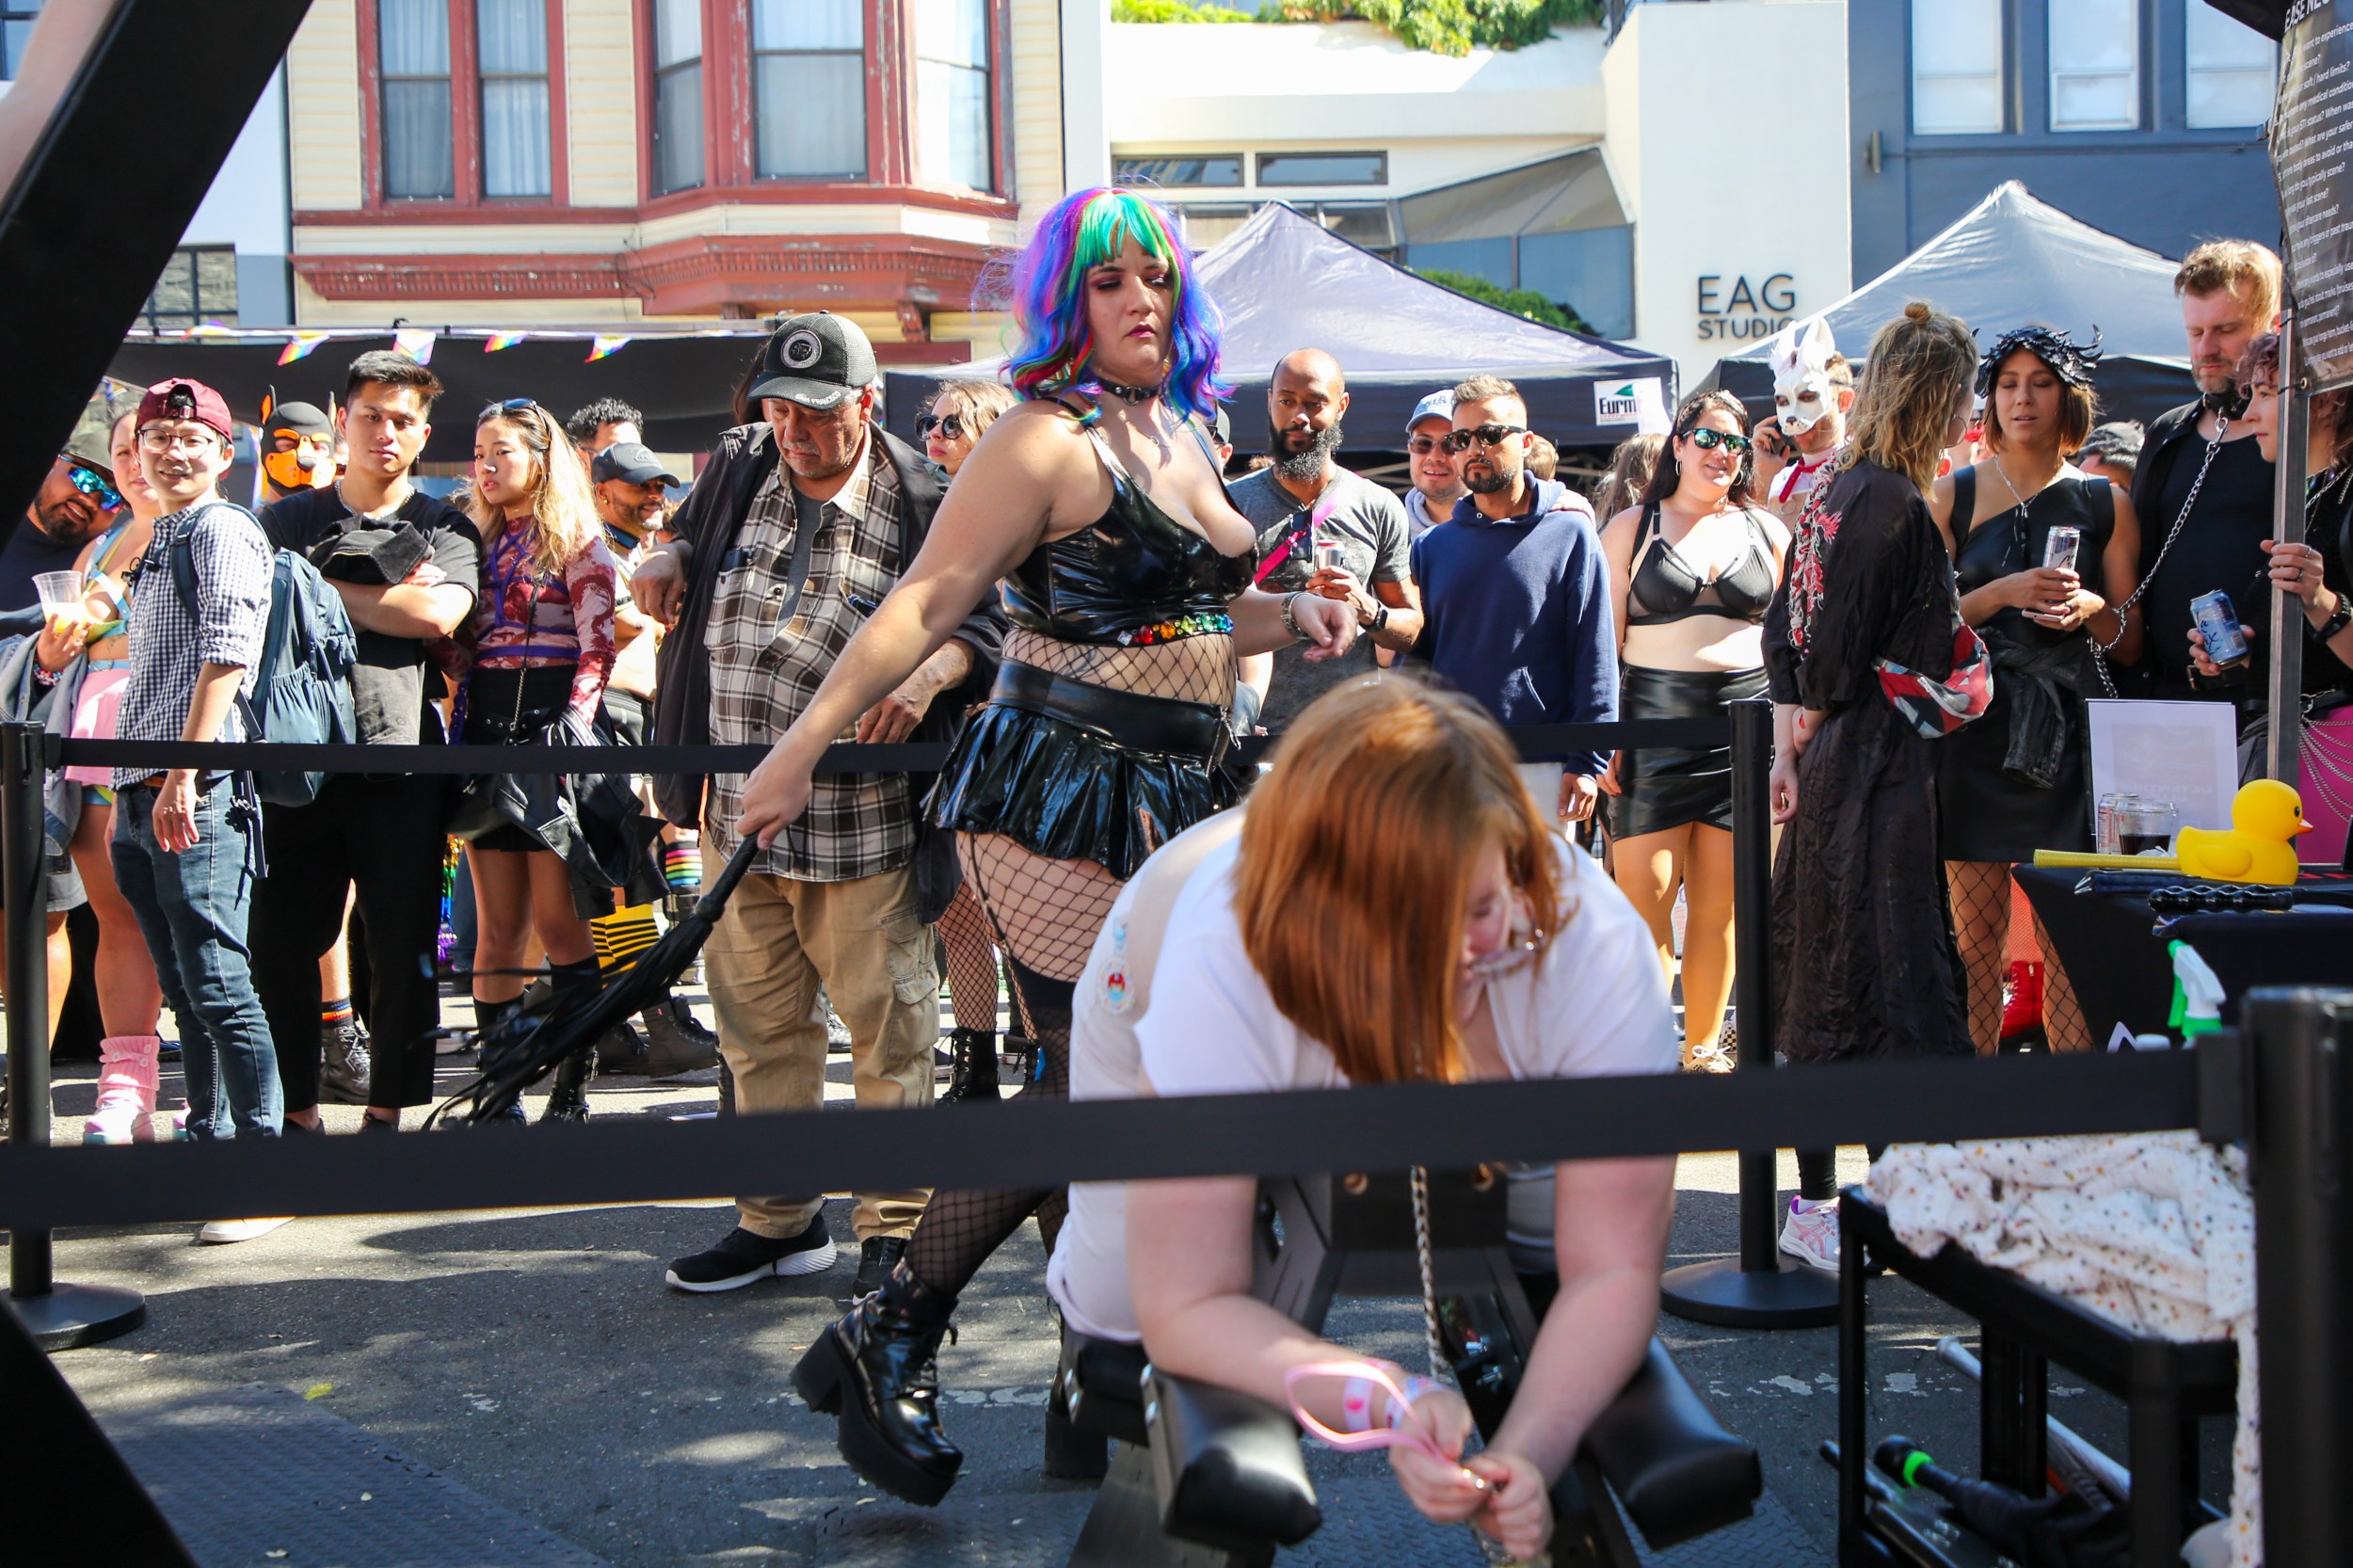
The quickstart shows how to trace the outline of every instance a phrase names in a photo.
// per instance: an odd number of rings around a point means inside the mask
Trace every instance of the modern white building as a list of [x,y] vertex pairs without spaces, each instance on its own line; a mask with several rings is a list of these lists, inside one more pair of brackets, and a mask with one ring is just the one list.
[[[1721,355],[1846,294],[1849,287],[1845,0],[1693,0],[1636,6],[1611,39],[1597,27],[1561,29],[1533,47],[1449,57],[1412,49],[1374,24],[1102,24],[1102,69],[1091,78],[1071,67],[1065,21],[1064,126],[1099,115],[1117,175],[1156,185],[1188,211],[1195,243],[1212,243],[1265,200],[1285,200],[1364,247],[1416,267],[1465,271],[1567,304],[1596,331],[1673,356],[1693,381]],[[1064,14],[1093,9],[1092,0],[1065,0]]]

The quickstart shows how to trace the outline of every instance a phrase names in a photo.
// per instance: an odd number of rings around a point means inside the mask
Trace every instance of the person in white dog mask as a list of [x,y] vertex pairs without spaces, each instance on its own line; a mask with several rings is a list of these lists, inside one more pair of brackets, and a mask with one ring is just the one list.
[[1767,505],[1786,523],[1794,524],[1814,487],[1828,476],[1833,459],[1846,438],[1845,418],[1855,398],[1853,368],[1837,351],[1826,319],[1815,316],[1772,349],[1776,412],[1757,428],[1757,450],[1780,460],[1781,466],[1764,488]]

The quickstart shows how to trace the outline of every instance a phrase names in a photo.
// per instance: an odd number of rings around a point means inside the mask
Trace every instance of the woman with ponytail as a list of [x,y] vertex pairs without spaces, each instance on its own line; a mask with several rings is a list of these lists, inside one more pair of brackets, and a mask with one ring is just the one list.
[[[966,726],[931,800],[934,822],[955,830],[968,879],[1012,962],[1018,1001],[1039,1052],[1028,1096],[1066,1096],[1072,990],[1105,915],[1125,881],[1158,845],[1234,801],[1236,787],[1223,766],[1238,657],[1305,640],[1312,659],[1344,652],[1355,630],[1347,606],[1311,594],[1266,595],[1249,587],[1254,529],[1228,503],[1203,424],[1226,390],[1219,379],[1220,321],[1166,209],[1129,191],[1100,187],[1070,194],[1042,217],[1013,275],[1019,342],[1006,376],[1024,401],[994,422],[963,463],[917,559],[842,653],[808,707],[746,783],[738,831],[767,844],[808,806],[813,768],[826,746],[921,663],[1000,583],[1012,626],[993,695]],[[953,1484],[963,1456],[939,1427],[934,1358],[961,1288],[1032,1212],[1050,1246],[1067,1207],[1062,1189],[937,1192],[888,1280],[809,1348],[794,1381],[814,1410],[840,1415],[842,1453],[866,1480],[911,1502],[936,1505]],[[1100,1446],[1090,1454],[1049,1417],[1048,1470],[1100,1473]]]

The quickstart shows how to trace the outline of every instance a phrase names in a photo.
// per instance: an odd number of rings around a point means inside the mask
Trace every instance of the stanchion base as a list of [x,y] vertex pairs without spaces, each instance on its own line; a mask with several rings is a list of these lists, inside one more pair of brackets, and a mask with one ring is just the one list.
[[55,1352],[106,1341],[132,1332],[146,1322],[147,1309],[143,1297],[135,1290],[106,1287],[56,1285],[46,1294],[26,1297],[9,1296],[7,1301],[36,1343],[43,1352]]
[[1735,1257],[1673,1269],[1660,1278],[1661,1305],[1671,1314],[1691,1321],[1715,1326],[1755,1329],[1786,1329],[1832,1326],[1837,1321],[1839,1282],[1835,1277],[1784,1258],[1770,1270],[1743,1271]]

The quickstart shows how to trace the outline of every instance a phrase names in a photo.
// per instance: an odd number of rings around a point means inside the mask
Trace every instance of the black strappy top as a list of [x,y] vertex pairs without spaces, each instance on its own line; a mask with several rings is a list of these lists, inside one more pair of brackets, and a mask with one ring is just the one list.
[[1660,536],[1660,504],[1655,501],[1645,510],[1635,548],[1635,565],[1629,585],[1628,626],[1669,624],[1697,615],[1709,615],[1761,624],[1778,584],[1772,540],[1758,512],[1752,507],[1743,512],[1750,532],[1746,550],[1733,567],[1711,581],[1703,581]]
[[1112,498],[1103,516],[1085,530],[1039,545],[1002,580],[1002,598],[1014,626],[1071,643],[1137,646],[1232,630],[1226,606],[1251,584],[1252,552],[1224,556],[1207,537],[1171,518],[1130,478],[1091,422],[1086,427],[1112,481]]

